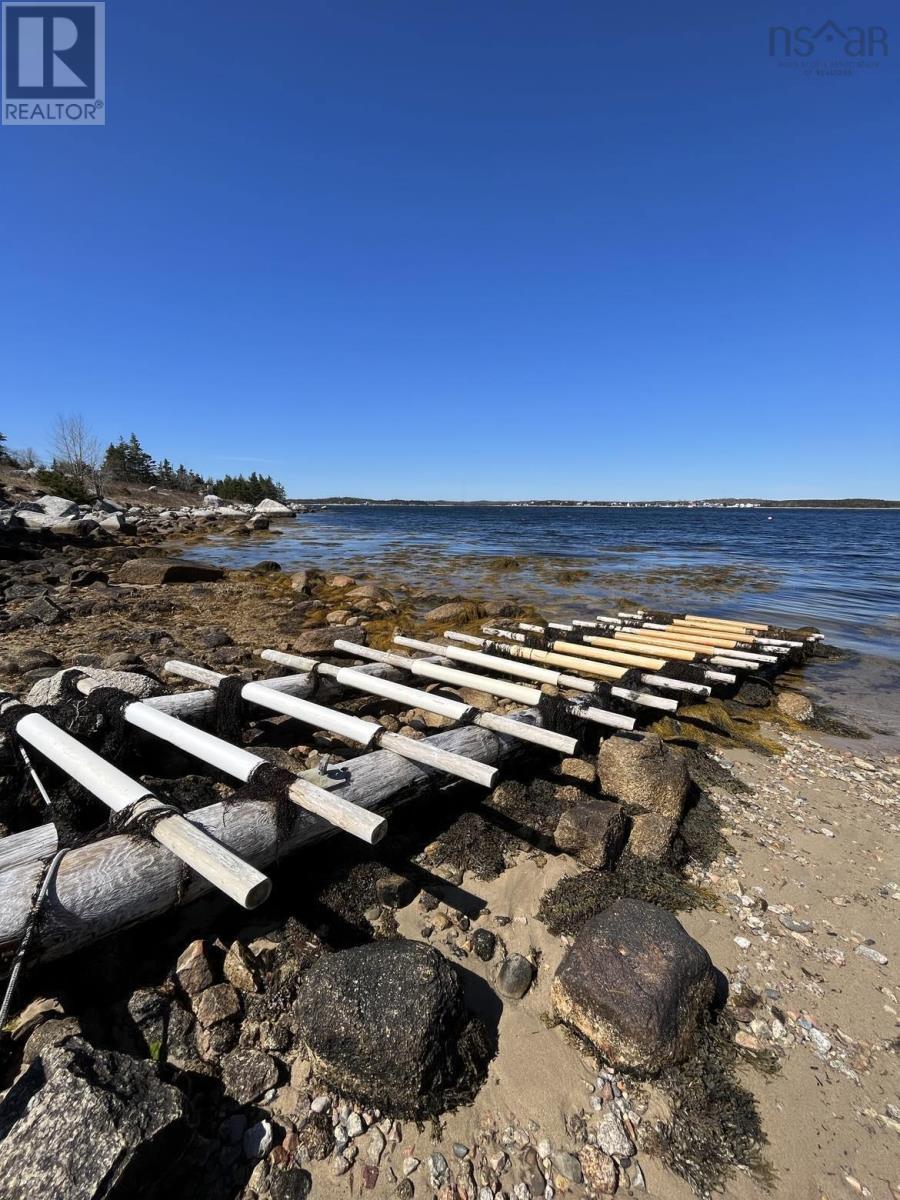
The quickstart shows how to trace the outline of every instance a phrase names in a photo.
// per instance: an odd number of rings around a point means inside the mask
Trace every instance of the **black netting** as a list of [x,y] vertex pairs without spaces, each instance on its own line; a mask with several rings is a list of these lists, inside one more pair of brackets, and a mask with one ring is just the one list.
[[217,686],[214,719],[214,731],[218,737],[238,745],[243,745],[243,726],[246,706],[241,694],[246,682],[239,676],[225,676]]

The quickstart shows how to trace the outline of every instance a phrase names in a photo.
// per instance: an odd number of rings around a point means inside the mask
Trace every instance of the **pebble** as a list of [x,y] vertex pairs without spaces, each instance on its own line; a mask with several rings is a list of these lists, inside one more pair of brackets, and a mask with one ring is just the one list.
[[734,942],[741,950],[748,950],[751,944],[750,940],[742,936],[737,936],[733,939]]
[[332,1171],[335,1176],[340,1176],[346,1173],[352,1165],[351,1161],[347,1157],[342,1154],[337,1154],[332,1161]]
[[583,1176],[581,1164],[574,1154],[563,1151],[558,1151],[549,1156],[555,1171],[564,1178],[569,1181],[577,1184],[582,1182]]
[[599,1121],[597,1129],[597,1141],[600,1147],[606,1154],[619,1157],[632,1156],[635,1152],[635,1148],[613,1111],[607,1110]]
[[312,1101],[310,1105],[311,1111],[318,1114],[325,1112],[330,1107],[331,1101],[329,1095],[317,1095]]
[[273,1141],[273,1126],[268,1120],[262,1120],[247,1128],[243,1136],[243,1149],[245,1157],[251,1161],[264,1159],[272,1147]]
[[420,1164],[420,1161],[417,1157],[409,1156],[404,1159],[402,1165],[402,1173],[404,1177],[408,1177],[416,1171]]
[[602,1195],[614,1195],[618,1185],[618,1171],[614,1160],[597,1147],[588,1144],[580,1151],[579,1158],[581,1163],[585,1184],[589,1191]]
[[481,961],[489,962],[495,952],[497,940],[496,936],[492,931],[485,929],[479,929],[474,932],[471,940],[474,953]]
[[813,926],[811,922],[804,920],[799,920],[787,915],[781,915],[779,919],[780,924],[785,928],[793,932],[802,933],[808,933],[813,930]]
[[366,1152],[367,1161],[371,1164],[377,1166],[385,1149],[386,1141],[384,1134],[377,1128],[373,1128],[370,1135]]
[[888,961],[888,957],[871,946],[861,944],[856,947],[855,953],[859,955],[867,958],[882,966],[887,965]]
[[453,1154],[456,1158],[461,1160],[466,1158],[469,1153],[469,1148],[458,1142],[452,1145]]
[[524,996],[530,987],[534,977],[534,968],[531,962],[520,954],[510,954],[501,964],[497,972],[496,981],[496,986],[501,995],[507,998],[518,999]]
[[449,1168],[446,1158],[439,1152],[435,1152],[429,1158],[428,1166],[429,1178],[429,1184],[434,1190],[439,1190],[446,1180],[449,1173]]
[[358,1137],[364,1131],[365,1127],[361,1115],[356,1112],[351,1112],[347,1119],[346,1128],[349,1137],[353,1138]]

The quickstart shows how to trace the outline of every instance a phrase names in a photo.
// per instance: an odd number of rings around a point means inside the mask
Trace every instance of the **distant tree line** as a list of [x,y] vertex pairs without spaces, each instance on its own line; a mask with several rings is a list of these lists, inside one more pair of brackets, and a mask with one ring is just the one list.
[[193,493],[214,493],[227,500],[256,504],[267,498],[285,501],[284,487],[270,476],[252,472],[249,477],[226,475],[220,479],[206,477],[182,464],[175,465],[167,458],[157,461],[146,451],[135,433],[109,444],[104,452],[82,416],[57,416],[52,433],[53,454],[49,465],[31,448],[20,450],[6,449],[7,436],[0,432],[0,464],[10,464],[21,469],[40,468],[36,481],[52,493],[85,503],[103,494],[104,488],[114,484],[148,486]]
[[226,475],[220,479],[205,477],[180,463],[176,468],[167,457],[157,463],[141,444],[136,434],[132,433],[129,438],[120,437],[118,441],[107,446],[101,467],[101,474],[104,480],[148,486],[153,485],[171,490],[214,493],[225,499],[255,504],[264,499],[285,500],[284,487],[269,475],[261,475],[254,471],[249,477]]

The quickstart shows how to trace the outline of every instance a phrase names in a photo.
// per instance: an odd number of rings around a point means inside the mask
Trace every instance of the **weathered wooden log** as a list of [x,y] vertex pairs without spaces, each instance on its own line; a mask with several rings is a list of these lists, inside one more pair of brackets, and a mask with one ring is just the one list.
[[796,640],[772,638],[747,634],[737,635],[729,631],[706,630],[701,627],[679,626],[644,620],[626,625],[620,622],[617,628],[620,632],[640,635],[659,634],[675,644],[699,644],[705,648],[715,646],[726,651],[739,648],[750,650],[756,648],[762,652],[786,655],[790,650],[802,648],[805,642]]
[[[734,659],[770,663],[776,663],[780,660],[777,655],[768,653],[762,650],[741,650],[738,643],[724,644],[698,639],[685,641],[652,631],[633,631],[624,629],[615,635],[619,644],[635,644],[657,646],[659,653],[668,657],[689,652],[696,658],[698,654],[703,657],[724,656]],[[596,639],[590,638],[591,643]]]
[[[527,659],[543,662],[556,662],[556,666],[568,666],[570,671],[580,671],[584,674],[597,674],[606,679],[622,679],[628,672],[625,667],[607,666],[597,661],[589,671],[584,666],[584,659],[551,652],[547,650],[533,650],[523,646],[513,646],[508,648],[512,654],[517,654]],[[476,637],[472,634],[458,634],[449,630],[443,635],[478,646],[490,648],[498,644],[485,637]],[[738,676],[718,671],[711,671],[704,667],[703,674],[712,683],[735,683]],[[505,630],[496,630],[515,642],[523,641],[523,635],[512,634]],[[710,659],[709,662],[721,662],[721,659]],[[617,688],[612,688],[612,694],[617,695]],[[565,679],[577,678],[568,674]],[[566,683],[559,686],[570,686]]]
[[[578,740],[538,726],[524,726],[505,717],[470,706],[461,705],[434,694],[413,689],[402,689],[415,694],[415,707],[463,721],[470,720],[485,727],[567,755],[575,754],[578,747]],[[375,679],[360,672],[351,671],[301,656],[267,650],[262,652],[262,657],[287,666],[303,667],[331,677],[342,683],[370,694],[381,695],[394,699],[398,699],[397,692],[384,689],[396,689],[398,685]],[[468,710],[454,718],[446,707],[450,703]],[[401,656],[392,656],[401,661]]]
[[[191,879],[182,893],[180,867],[167,852],[148,839],[116,835],[67,852],[46,901],[35,946],[36,958],[53,959],[71,953],[123,928],[161,914],[208,891],[210,886],[199,877]],[[287,853],[334,835],[334,828],[314,815],[299,811],[293,829],[279,841],[276,812],[269,803],[249,799],[235,805],[217,804],[192,812],[186,818],[247,861],[260,867]],[[330,793],[367,809],[391,808],[434,791],[446,778],[418,764],[381,749],[330,768],[327,773],[342,782]],[[24,929],[42,864],[29,861],[0,873],[0,954],[14,949]],[[459,755],[488,764],[499,765],[522,753],[523,743],[470,724],[437,734],[417,744]],[[522,721],[533,720],[532,714],[521,714]]]
[[[29,712],[15,725],[17,734],[117,814],[129,809],[138,817],[166,811],[166,807],[146,786],[134,780],[38,713]],[[151,837],[199,874],[208,882],[246,908],[255,908],[267,898],[271,890],[271,882],[264,875],[179,814],[161,816],[152,827]]]

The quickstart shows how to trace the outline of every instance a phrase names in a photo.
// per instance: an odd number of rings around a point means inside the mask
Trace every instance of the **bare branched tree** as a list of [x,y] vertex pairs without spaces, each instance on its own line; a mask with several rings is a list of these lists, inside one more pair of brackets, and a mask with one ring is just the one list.
[[53,451],[59,467],[68,473],[83,487],[96,486],[102,458],[100,443],[88,427],[81,415],[58,415],[53,428]]

